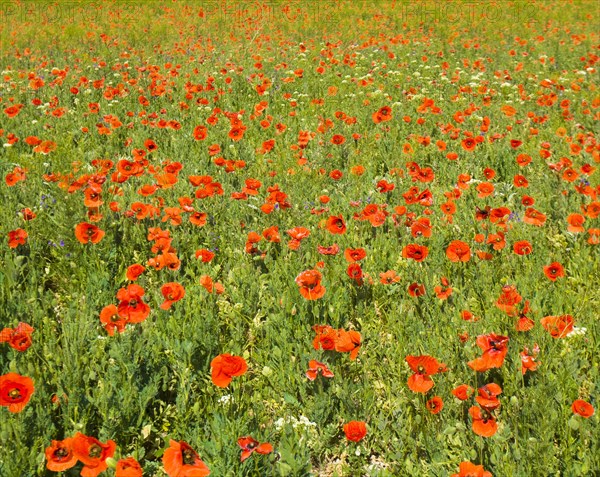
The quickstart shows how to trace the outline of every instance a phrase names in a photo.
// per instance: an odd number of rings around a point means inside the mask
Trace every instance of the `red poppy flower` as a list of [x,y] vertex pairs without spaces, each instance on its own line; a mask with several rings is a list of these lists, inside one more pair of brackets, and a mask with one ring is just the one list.
[[567,314],[568,315],[554,316],[547,316],[541,319],[540,322],[545,329],[549,332],[553,338],[563,338],[573,331],[574,320],[572,316]]
[[352,442],[358,442],[362,440],[367,434],[367,430],[366,423],[362,421],[351,421],[342,426],[347,439]]
[[438,396],[434,396],[433,398],[429,399],[426,403],[426,408],[433,414],[438,414],[443,408],[443,402],[442,398]]
[[504,285],[502,291],[502,292],[495,305],[501,310],[511,316],[516,316],[516,305],[522,301],[522,298],[514,285]]
[[335,350],[338,352],[346,352],[350,353],[350,360],[355,360],[359,352],[361,345],[361,336],[359,332],[353,330],[347,331],[342,329],[338,329],[335,341]]
[[488,412],[484,410],[482,411],[478,406],[473,406],[469,409],[469,413],[472,418],[472,428],[475,433],[483,437],[490,437],[494,435],[497,431],[498,427],[497,423],[494,417]]
[[127,279],[131,281],[136,281],[143,273],[146,270],[144,266],[139,264],[133,264],[127,268],[126,275]]
[[529,350],[526,346],[523,352],[520,353],[522,367],[521,365],[521,371],[523,375],[528,371],[536,371],[537,367],[540,363],[539,361],[535,361],[540,350],[537,344],[533,347],[533,352],[531,355]]
[[314,381],[319,373],[324,377],[329,378],[334,377],[334,373],[323,363],[319,362],[315,360],[310,360],[309,364],[309,368],[306,372],[306,376],[310,381]]
[[265,443],[259,444],[259,442],[250,436],[246,436],[244,437],[240,437],[237,442],[242,450],[240,461],[242,462],[252,455],[253,451],[264,455],[273,452],[273,446],[269,443]]
[[515,254],[520,255],[528,255],[532,253],[532,246],[530,242],[525,240],[521,241],[518,241],[513,244],[513,250]]
[[456,388],[452,390],[452,394],[460,400],[463,401],[469,398],[469,396],[473,393],[474,389],[470,386],[466,384],[463,384],[456,387]]
[[363,271],[359,263],[352,263],[348,266],[347,271],[347,275],[352,279],[359,285],[362,285],[363,281]]
[[28,349],[32,343],[31,334],[35,329],[28,324],[20,322],[16,328],[4,328],[0,333],[0,342],[8,342],[9,346],[18,351],[22,352]]
[[326,289],[321,284],[322,274],[317,270],[308,270],[301,273],[296,277],[295,282],[300,288],[300,292],[303,297],[308,300],[313,300],[321,298],[324,296]]
[[402,258],[410,258],[418,262],[422,262],[427,258],[429,251],[427,246],[416,244],[409,244],[403,248],[402,253]]
[[518,314],[519,318],[516,324],[516,330],[520,332],[530,331],[534,326],[534,321],[526,316],[530,311],[530,302],[531,301],[527,300],[524,305],[522,309]]
[[546,221],[546,215],[540,212],[535,209],[530,207],[526,209],[525,214],[523,218],[523,222],[532,225],[539,226],[543,226]]
[[500,403],[496,396],[501,395],[502,391],[500,386],[494,383],[490,383],[485,385],[478,389],[478,396],[475,398],[477,402],[481,407],[483,409],[491,412],[499,407]]
[[433,357],[426,355],[415,356],[409,355],[405,359],[414,374],[410,376],[407,383],[409,388],[414,392],[423,393],[427,393],[434,385],[434,381],[429,377],[438,373],[447,371],[446,365],[444,363],[440,363]]
[[401,278],[398,276],[396,271],[392,270],[388,270],[388,271],[380,273],[379,275],[380,279],[380,283],[387,285],[399,282]]
[[544,273],[548,279],[552,281],[556,281],[557,279],[565,276],[564,269],[562,265],[558,262],[553,262],[549,265],[543,267]]
[[482,356],[467,363],[469,367],[479,372],[483,372],[493,368],[501,368],[508,350],[507,345],[509,338],[505,336],[502,336],[491,333],[486,335],[481,335],[477,337],[477,346],[483,350]]
[[106,233],[95,225],[83,222],[79,224],[75,227],[75,236],[80,243],[85,244],[90,243],[96,244],[101,241],[105,234]]
[[494,192],[495,188],[493,184],[488,182],[482,182],[475,188],[478,192],[478,198],[484,198],[489,196]]
[[339,134],[335,134],[331,139],[331,143],[336,145],[340,145],[345,143],[346,140],[344,136]]
[[572,233],[580,233],[585,231],[583,224],[585,221],[585,217],[581,214],[576,213],[572,213],[567,217],[567,221],[568,225],[567,230]]
[[124,331],[127,323],[127,319],[119,315],[117,306],[113,304],[104,307],[100,313],[100,320],[103,324],[107,332],[110,336],[114,336],[115,330],[121,333]]
[[203,263],[209,263],[214,258],[215,254],[209,250],[205,249],[199,249],[201,250],[197,250],[195,254],[196,258],[200,258]]
[[449,245],[446,250],[446,255],[449,260],[453,262],[469,262],[471,255],[471,251],[469,246],[467,243],[457,240],[453,240]]
[[214,384],[219,387],[226,388],[231,382],[233,377],[241,376],[245,374],[248,368],[246,361],[241,357],[228,354],[221,354],[213,359],[211,362],[211,377]]
[[75,466],[78,460],[73,451],[72,446],[73,438],[67,438],[61,441],[52,440],[51,445],[45,449],[45,454],[47,462],[46,465],[47,469],[54,472],[61,472]]
[[416,283],[411,283],[408,288],[408,292],[411,297],[419,297],[425,295],[425,288],[423,284],[421,284],[414,282]]
[[170,308],[172,304],[183,299],[185,295],[185,291],[184,287],[180,284],[175,282],[171,282],[162,286],[161,292],[165,300],[160,306],[161,309],[166,310]]
[[346,225],[342,215],[337,216],[331,216],[327,219],[326,223],[326,227],[329,232],[333,234],[344,234],[346,230]]
[[352,263],[353,262],[357,262],[363,260],[367,255],[366,251],[362,248],[353,249],[347,248],[344,253],[344,256],[347,261]]
[[323,349],[324,350],[334,350],[337,338],[337,331],[328,325],[314,325],[312,329],[315,331],[316,335],[313,341],[313,346],[315,350]]
[[445,300],[449,298],[453,292],[453,290],[449,283],[448,279],[445,277],[441,277],[441,285],[434,286],[434,291],[436,294],[437,298],[441,300]]
[[24,229],[20,228],[8,232],[8,246],[11,248],[15,248],[19,245],[25,245],[28,234]]
[[459,468],[459,472],[451,475],[451,477],[492,477],[491,472],[485,471],[483,466],[474,464],[468,461],[460,462]]
[[116,449],[116,443],[110,439],[104,444],[97,439],[78,432],[74,437],[72,442],[74,455],[85,465],[81,471],[81,477],[95,477],[107,469],[106,459],[113,456]]
[[524,167],[528,165],[531,161],[532,160],[530,156],[522,153],[523,154],[519,154],[516,159],[517,163],[520,167]]
[[136,459],[132,457],[121,459],[117,462],[115,473],[115,477],[142,477],[143,471],[139,463]]
[[186,442],[170,440],[170,447],[166,449],[163,455],[162,460],[165,471],[169,477],[202,477],[210,475],[210,471],[206,464],[201,460],[199,456]]
[[333,244],[333,245],[326,247],[318,245],[317,248],[318,252],[323,255],[336,255],[339,251],[339,247],[337,244]]
[[595,411],[592,405],[585,401],[580,399],[576,399],[572,405],[572,409],[573,413],[577,414],[585,418],[589,418],[593,415]]
[[471,152],[475,150],[477,144],[474,138],[465,138],[461,143],[462,148],[466,151]]
[[138,323],[144,321],[148,316],[150,312],[150,308],[142,299],[145,293],[144,289],[140,286],[136,284],[130,284],[125,288],[121,288],[117,293],[117,298],[120,302],[118,306],[118,312],[119,316],[125,319],[130,323]]
[[29,401],[34,391],[34,386],[33,381],[31,378],[14,373],[9,373],[4,375],[0,376],[0,406],[6,406],[11,413],[16,413],[21,412]]

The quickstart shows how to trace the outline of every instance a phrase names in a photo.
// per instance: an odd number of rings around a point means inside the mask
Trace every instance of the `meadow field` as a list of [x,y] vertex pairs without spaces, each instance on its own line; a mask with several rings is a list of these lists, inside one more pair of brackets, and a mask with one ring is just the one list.
[[45,2],[2,0],[0,14],[0,477],[60,476],[171,477],[220,476],[431,477],[600,477],[599,395],[600,391],[600,80],[600,16],[596,1],[421,1],[411,0],[83,1]]

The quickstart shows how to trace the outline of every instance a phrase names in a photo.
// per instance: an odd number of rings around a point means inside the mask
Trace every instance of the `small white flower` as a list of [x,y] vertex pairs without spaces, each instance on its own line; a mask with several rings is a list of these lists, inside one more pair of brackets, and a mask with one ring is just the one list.
[[218,402],[222,404],[227,404],[233,401],[233,397],[230,395],[224,395],[220,398],[219,398]]

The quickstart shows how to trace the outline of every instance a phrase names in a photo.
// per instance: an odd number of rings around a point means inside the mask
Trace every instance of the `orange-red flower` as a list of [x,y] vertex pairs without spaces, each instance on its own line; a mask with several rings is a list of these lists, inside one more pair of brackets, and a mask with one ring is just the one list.
[[344,256],[347,261],[352,263],[353,262],[357,262],[363,260],[367,255],[366,251],[362,248],[353,249],[349,248],[347,248],[344,253]]
[[331,216],[327,219],[326,223],[326,227],[329,232],[333,234],[344,234],[346,230],[346,225],[342,215],[337,216]]
[[79,224],[75,228],[75,236],[80,243],[85,244],[90,243],[96,244],[101,241],[105,234],[105,232],[95,225],[84,222]]
[[31,334],[35,329],[28,324],[20,322],[16,328],[4,328],[0,333],[0,342],[8,342],[9,346],[18,351],[26,351],[32,344]]
[[547,278],[552,281],[556,281],[557,279],[565,276],[564,269],[562,265],[558,262],[553,262],[549,265],[543,267],[544,273]]
[[511,316],[516,316],[516,305],[522,301],[522,297],[521,296],[514,285],[506,285],[502,287],[502,292],[495,305],[501,310]]
[[426,403],[426,408],[433,414],[438,414],[443,408],[443,402],[442,398],[438,396],[434,396],[433,398],[429,399]]
[[337,337],[337,331],[328,325],[314,325],[313,330],[315,331],[316,335],[313,341],[313,346],[315,350],[321,349],[326,350],[334,350]]
[[478,336],[476,342],[478,347],[480,347],[483,351],[482,356],[473,360],[468,362],[468,366],[477,371],[481,372],[486,371],[492,368],[501,368],[508,350],[507,345],[509,338],[505,336],[502,336],[491,333],[490,334]]
[[6,406],[11,413],[16,413],[21,412],[29,401],[34,391],[34,386],[33,381],[31,378],[14,373],[9,373],[4,375],[0,376],[0,406]]
[[366,423],[362,421],[350,421],[343,426],[343,429],[346,436],[347,440],[354,442],[358,442],[362,440],[367,434],[367,430]]
[[536,371],[537,367],[540,363],[539,361],[535,361],[540,350],[538,345],[536,344],[533,349],[533,353],[531,355],[529,350],[526,346],[523,352],[520,353],[521,359],[521,365],[522,363],[521,371],[523,375],[528,371]]
[[347,275],[356,282],[359,286],[363,284],[363,271],[359,263],[354,262],[349,265],[347,269]]
[[572,405],[572,409],[573,413],[577,414],[585,418],[589,418],[593,415],[595,411],[593,406],[587,402],[580,399],[576,399]]
[[261,444],[256,440],[250,436],[246,436],[244,437],[240,437],[237,442],[242,450],[240,461],[242,462],[252,455],[253,451],[264,455],[273,452],[273,447],[270,443],[266,442]]
[[355,360],[359,352],[361,345],[361,336],[359,332],[353,330],[347,331],[340,329],[337,332],[335,343],[335,350],[339,352],[346,352],[350,353],[350,360]]
[[460,463],[459,468],[459,472],[451,475],[451,477],[492,477],[491,472],[485,471],[483,466],[474,464],[469,461],[465,461]]
[[520,255],[528,255],[533,252],[532,251],[532,246],[530,242],[526,240],[521,240],[523,241],[518,241],[513,244],[513,250],[515,254]]
[[387,285],[399,282],[401,278],[398,276],[396,271],[392,270],[388,270],[388,271],[380,273],[379,275],[380,279],[380,283]]
[[534,326],[534,321],[526,315],[530,312],[530,302],[531,301],[527,300],[524,305],[522,309],[518,314],[519,318],[516,324],[516,330],[522,332],[531,330]]
[[214,258],[215,254],[211,251],[207,249],[199,249],[201,250],[197,250],[195,254],[196,258],[200,259],[204,263],[209,263]]
[[477,402],[481,407],[483,409],[490,412],[496,409],[501,405],[497,397],[497,396],[501,394],[502,390],[500,386],[494,383],[490,383],[483,386],[478,389],[478,396],[475,398]]
[[214,384],[219,387],[226,388],[231,382],[233,377],[241,376],[245,374],[248,368],[246,361],[241,357],[228,354],[221,354],[213,359],[210,364],[211,368],[211,377]]
[[139,463],[136,459],[132,457],[121,459],[117,462],[115,473],[115,477],[142,477],[143,471]]
[[334,373],[328,368],[326,364],[319,362],[315,360],[309,360],[309,368],[306,372],[306,375],[309,380],[314,381],[319,373],[324,377],[329,378],[334,377]]
[[408,386],[413,392],[426,393],[434,386],[434,381],[429,377],[438,373],[447,371],[446,365],[444,363],[440,363],[433,357],[426,355],[415,356],[409,355],[405,359],[414,374],[409,377],[408,382]]
[[146,270],[144,266],[140,264],[133,264],[127,268],[126,275],[127,279],[131,281],[134,281],[138,279],[143,273]]
[[582,214],[576,213],[571,213],[567,218],[567,224],[568,222],[567,231],[574,233],[580,233],[585,231],[583,225],[586,219]]
[[300,293],[306,300],[313,300],[321,298],[324,296],[326,289],[321,283],[322,276],[319,270],[308,270],[301,273],[295,279],[296,284],[300,287]]
[[468,411],[472,418],[472,430],[478,435],[485,437],[491,437],[497,432],[498,426],[494,417],[487,411],[483,410],[476,406],[472,406]]
[[165,471],[169,477],[202,477],[210,475],[210,471],[206,464],[201,460],[197,452],[193,450],[191,446],[183,441],[179,441],[170,440],[170,447],[165,450],[162,460]]
[[471,256],[471,252],[470,248],[468,244],[462,241],[454,240],[449,245],[446,250],[446,255],[449,260],[453,262],[468,262]]
[[110,336],[114,336],[115,330],[121,333],[124,331],[127,323],[127,319],[119,315],[117,306],[113,304],[105,306],[100,313],[100,320],[103,324],[107,332]]
[[138,323],[144,321],[148,316],[150,312],[150,307],[142,299],[145,293],[144,289],[140,286],[136,284],[130,284],[125,288],[121,288],[117,293],[117,299],[121,301],[118,306],[118,314],[130,323]]
[[8,246],[11,248],[15,248],[19,245],[25,245],[28,234],[24,229],[20,228],[8,232]]
[[45,454],[47,462],[46,465],[47,469],[54,472],[61,472],[75,466],[78,460],[73,451],[72,444],[73,438],[67,438],[61,441],[52,440],[51,445],[45,449]]
[[410,284],[408,288],[408,292],[411,297],[419,297],[424,295],[425,293],[425,288],[423,284],[420,284],[416,282]]
[[452,394],[460,400],[463,401],[467,399],[473,393],[474,389],[470,386],[466,384],[463,384],[456,387],[456,388],[452,390]]
[[72,445],[74,454],[84,465],[81,471],[81,477],[95,477],[107,469],[106,459],[113,456],[116,449],[116,443],[109,439],[105,444],[93,437],[87,436],[79,432],[73,437]]
[[160,306],[160,308],[166,310],[170,308],[172,304],[183,299],[185,295],[185,291],[184,287],[180,284],[175,282],[170,282],[162,286],[161,292],[165,300]]
[[416,244],[409,244],[403,248],[402,253],[402,258],[410,258],[418,262],[423,262],[428,255],[429,251],[427,246]]
[[523,218],[523,222],[531,225],[540,226],[544,225],[546,221],[546,215],[540,212],[533,208],[526,208],[525,214]]
[[541,319],[540,322],[545,329],[549,332],[553,338],[563,338],[573,331],[574,321],[573,317],[567,314],[566,315],[556,316],[547,316]]

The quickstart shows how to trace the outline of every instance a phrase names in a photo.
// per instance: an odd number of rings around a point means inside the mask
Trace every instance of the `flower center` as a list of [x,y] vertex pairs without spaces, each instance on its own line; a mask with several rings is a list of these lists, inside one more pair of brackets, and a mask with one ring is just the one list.
[[96,458],[100,457],[102,453],[102,449],[99,445],[95,444],[90,447],[88,455],[92,458]]
[[183,458],[183,463],[186,465],[190,465],[194,463],[195,462],[195,458],[193,452],[190,450],[186,450],[182,452]]
[[58,448],[54,453],[54,457],[55,457],[59,460],[61,460],[68,456],[69,453],[67,449],[63,448]]
[[16,388],[13,389],[8,392],[8,396],[13,400],[16,400],[21,398],[22,396],[20,390]]

